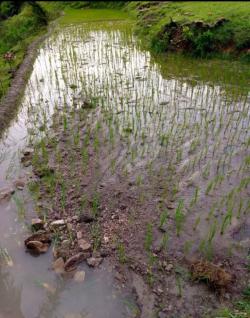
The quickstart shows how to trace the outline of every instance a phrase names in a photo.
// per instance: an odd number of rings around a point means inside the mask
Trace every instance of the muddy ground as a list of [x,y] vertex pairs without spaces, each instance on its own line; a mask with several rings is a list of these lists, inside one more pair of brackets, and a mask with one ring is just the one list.
[[[79,262],[85,261],[92,267],[100,266],[104,257],[108,258],[117,270],[116,278],[121,285],[125,284],[136,292],[140,313],[134,312],[137,317],[211,317],[216,308],[231,306],[233,301],[239,298],[242,290],[246,287],[249,277],[246,258],[230,256],[220,243],[213,251],[213,257],[207,262],[205,257],[197,247],[199,240],[199,234],[193,230],[193,218],[187,218],[183,233],[177,233],[175,215],[179,203],[177,192],[188,192],[188,187],[177,190],[175,184],[179,178],[177,170],[173,171],[170,165],[163,173],[158,170],[158,162],[162,163],[163,157],[158,156],[151,168],[132,166],[125,170],[122,164],[125,146],[123,138],[117,136],[111,144],[106,138],[107,127],[103,125],[91,130],[85,119],[99,109],[91,110],[87,102],[81,109],[75,109],[66,114],[67,124],[65,126],[65,111],[55,112],[51,128],[42,141],[34,146],[34,150],[26,151],[22,161],[26,167],[32,165],[34,175],[29,184],[29,188],[37,200],[37,212],[40,219],[38,228],[33,227],[34,233],[40,227],[50,236],[49,242],[43,241],[47,246],[29,246],[30,250],[37,253],[46,252],[51,239],[55,262],[52,266],[61,275],[74,272]],[[184,243],[189,233],[196,242],[193,246]],[[238,224],[231,233],[238,233],[240,228]],[[163,209],[167,211],[166,215],[162,213]],[[189,212],[185,209],[185,216]]]

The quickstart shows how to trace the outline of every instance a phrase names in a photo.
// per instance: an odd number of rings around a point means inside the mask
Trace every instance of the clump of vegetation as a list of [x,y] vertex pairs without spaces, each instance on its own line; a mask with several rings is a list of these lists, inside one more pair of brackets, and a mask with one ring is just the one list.
[[250,25],[249,21],[250,5],[245,2],[226,2],[207,2],[199,3],[191,2],[181,3],[170,2],[154,3],[132,2],[127,5],[127,10],[133,10],[136,14],[138,19],[137,28],[138,33],[142,35],[150,47],[157,52],[163,52],[171,50],[187,53],[188,52],[196,56],[205,57],[215,55],[215,53],[228,54],[241,53],[247,59],[250,55],[245,51],[250,45]]
[[[47,23],[47,15],[37,2],[13,1],[3,1],[0,5],[0,66],[1,70],[0,79],[0,98],[3,96],[10,84],[11,78],[12,80],[14,70],[20,65],[24,57],[26,48],[34,36],[44,30]],[[6,53],[14,55],[14,57],[11,62],[11,68],[9,63],[6,63]]]
[[197,260],[192,262],[191,267],[192,278],[197,281],[203,281],[210,286],[219,290],[224,289],[229,287],[233,280],[233,276],[228,272],[222,268],[210,262],[201,260]]

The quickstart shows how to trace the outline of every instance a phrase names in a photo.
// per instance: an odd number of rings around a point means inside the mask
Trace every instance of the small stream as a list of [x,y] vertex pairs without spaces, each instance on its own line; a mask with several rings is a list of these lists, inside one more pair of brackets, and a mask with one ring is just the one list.
[[[250,99],[247,87],[249,83],[243,67],[237,66],[238,74],[234,74],[234,67],[226,63],[222,65],[217,62],[207,62],[208,68],[204,67],[205,62],[196,62],[183,58],[166,57],[157,61],[149,52],[143,49],[132,33],[130,24],[121,22],[105,22],[74,25],[58,28],[45,41],[41,46],[23,96],[17,116],[5,133],[0,145],[0,189],[10,188],[17,179],[28,179],[31,168],[23,168],[20,162],[22,150],[30,144],[44,135],[50,126],[53,113],[62,111],[65,107],[74,109],[80,107],[86,98],[99,105],[96,111],[91,111],[87,121],[93,123],[105,121],[109,127],[125,138],[130,134],[129,146],[120,161],[127,170],[146,165],[146,161],[163,155],[163,141],[172,136],[168,135],[170,126],[174,135],[181,131],[185,122],[187,131],[180,143],[184,148],[180,162],[185,162],[188,156],[185,148],[194,137],[196,123],[206,121],[215,121],[215,129],[219,123],[214,118],[224,115],[225,123],[236,107],[244,116],[232,120],[232,128],[240,127],[237,136],[237,144],[227,148],[236,151],[239,144],[244,144],[248,137],[249,111]],[[62,279],[51,270],[52,256],[51,251],[36,258],[25,252],[23,242],[28,232],[27,225],[31,217],[35,215],[34,204],[27,188],[17,190],[10,200],[2,201],[0,207],[0,230],[1,234],[0,247],[6,250],[10,258],[7,264],[0,265],[0,318],[81,318],[112,318],[133,317],[133,297],[116,285],[113,273],[108,263],[94,270],[81,266],[86,273],[85,281],[81,283],[68,279]],[[208,148],[213,146],[213,142],[208,142]],[[240,165],[241,161],[236,161],[236,167]],[[242,152],[248,151],[244,146]],[[218,157],[222,153],[218,149]],[[135,160],[130,161],[133,154]]]

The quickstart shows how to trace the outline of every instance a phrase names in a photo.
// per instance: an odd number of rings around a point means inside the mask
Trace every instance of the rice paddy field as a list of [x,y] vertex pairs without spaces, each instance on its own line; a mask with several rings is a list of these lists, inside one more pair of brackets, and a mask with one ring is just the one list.
[[[0,273],[0,281],[14,280],[13,287],[0,286],[0,294],[6,295],[6,289],[16,289],[18,300],[12,306],[8,297],[0,297],[0,317],[91,317],[95,318],[114,317],[184,317],[249,317],[250,259],[250,135],[249,124],[250,120],[249,67],[237,61],[197,60],[175,54],[154,54],[145,48],[142,40],[133,33],[134,22],[126,14],[106,9],[106,19],[101,19],[105,11],[95,9],[87,10],[81,20],[72,8],[59,22],[56,28],[41,45],[21,102],[18,115],[4,135],[0,146],[1,156],[1,185],[12,184],[21,178],[25,183],[24,189],[15,191],[10,201],[1,204],[1,212],[15,211],[6,217],[0,226],[8,252],[2,249],[5,265]],[[30,228],[30,219],[35,212],[46,225],[62,219],[67,225],[62,230],[52,230],[52,246],[47,253],[36,258],[16,251]],[[91,246],[91,256],[80,266],[86,273],[86,280],[80,283],[46,269],[60,257],[65,261],[79,252],[80,233]],[[102,261],[96,269],[89,269],[89,258]],[[25,159],[26,168],[20,161],[27,146],[30,157]],[[34,296],[30,306],[30,289]],[[12,256],[14,263],[5,262]]]

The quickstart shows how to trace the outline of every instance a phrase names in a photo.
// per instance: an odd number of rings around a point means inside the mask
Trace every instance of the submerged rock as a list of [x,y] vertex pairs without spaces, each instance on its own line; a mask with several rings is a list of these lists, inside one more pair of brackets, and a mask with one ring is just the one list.
[[34,234],[27,238],[24,242],[26,247],[31,253],[38,254],[47,252],[48,249],[51,242],[51,238],[49,234],[45,231],[38,231],[38,232]]
[[53,266],[53,270],[54,268],[55,272],[59,274],[64,272],[64,265],[65,265],[64,261],[62,257],[58,257],[60,258],[56,259],[56,261],[54,261]]
[[39,254],[47,252],[48,248],[49,248],[49,244],[47,243],[43,243],[39,241],[28,241],[26,245],[27,249],[31,251],[32,253]]
[[23,190],[25,186],[25,182],[22,180],[17,180],[14,182],[14,186],[19,190]]
[[102,257],[91,257],[87,259],[87,264],[91,267],[97,267],[102,263],[103,259]]
[[70,257],[65,263],[64,267],[65,271],[71,271],[76,269],[77,265],[81,262],[85,260],[89,257],[89,255],[91,254],[87,253],[80,252]]
[[78,244],[80,249],[83,251],[90,251],[91,249],[91,244],[84,240],[85,239],[80,239],[79,241],[78,239]]
[[8,188],[10,189],[4,189],[0,190],[0,201],[3,200],[7,199],[8,201],[11,197],[15,192],[16,191],[12,188]]
[[77,271],[74,276],[74,280],[77,282],[83,282],[85,278],[85,272],[83,271]]
[[37,231],[43,229],[44,229],[44,222],[39,218],[35,218],[31,220],[31,226],[32,230]]

